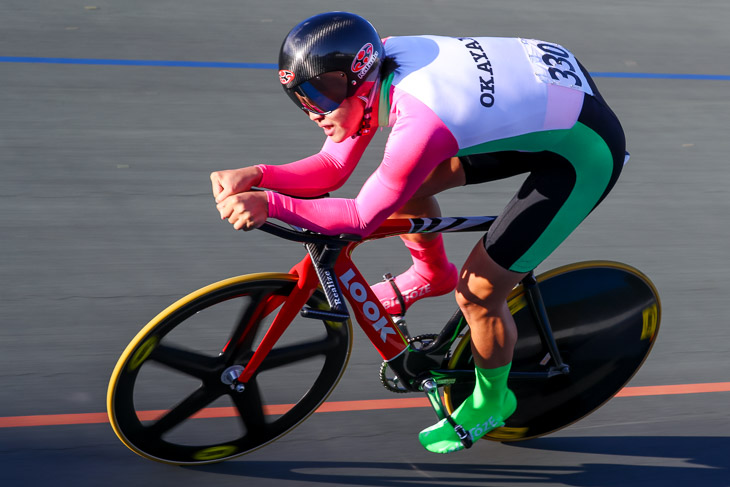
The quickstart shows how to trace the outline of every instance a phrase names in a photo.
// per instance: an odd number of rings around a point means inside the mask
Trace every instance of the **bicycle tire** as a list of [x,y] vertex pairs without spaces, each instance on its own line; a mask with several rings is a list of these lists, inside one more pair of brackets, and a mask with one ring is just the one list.
[[[505,423],[504,427],[493,430],[484,437],[496,441],[517,441],[543,436],[569,426],[602,406],[627,384],[645,361],[655,342],[661,319],[661,305],[656,288],[643,273],[625,264],[606,261],[590,261],[567,265],[547,272],[537,277],[553,333],[563,361],[570,366],[569,374],[540,379],[510,377],[509,386],[517,397],[517,410]],[[512,372],[546,372],[549,366],[547,348],[542,345],[532,314],[527,306],[523,286],[518,286],[511,294],[508,302],[518,328],[519,336],[512,362]],[[456,347],[449,363],[451,369],[474,368],[468,332]],[[445,388],[445,405],[451,414],[472,391],[473,384],[456,384]]]
[[[123,352],[112,374],[107,395],[108,416],[115,433],[126,446],[143,457],[169,464],[186,465],[214,463],[249,453],[270,443],[292,430],[308,417],[325,401],[340,379],[348,362],[352,344],[351,321],[340,323],[322,321],[325,330],[318,332],[311,326],[316,320],[297,317],[276,344],[242,392],[237,392],[221,380],[222,373],[232,365],[246,365],[260,336],[276,312],[262,313],[263,307],[269,311],[280,305],[295,286],[297,278],[289,274],[266,273],[241,276],[214,283],[179,300],[160,313],[139,332]],[[312,309],[330,309],[321,288],[315,291],[307,303]],[[215,402],[232,403],[232,407],[211,407]],[[235,332],[250,324],[249,331],[239,337]],[[250,319],[252,313],[266,316]],[[234,324],[225,318],[235,315]],[[295,326],[302,320],[307,328]],[[220,330],[226,333],[222,336],[213,336]],[[177,403],[171,396],[183,398]],[[205,416],[218,419],[196,419]]]

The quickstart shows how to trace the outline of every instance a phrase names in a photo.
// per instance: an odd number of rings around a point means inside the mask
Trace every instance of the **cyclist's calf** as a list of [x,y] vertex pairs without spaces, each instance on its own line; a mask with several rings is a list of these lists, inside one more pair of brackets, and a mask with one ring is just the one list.
[[490,258],[480,241],[475,247],[463,267],[456,291],[456,300],[471,329],[472,346],[476,365],[483,368],[493,368],[503,366],[510,362],[517,337],[516,325],[507,305],[507,297],[516,284],[523,278],[524,274],[512,272],[501,267]]

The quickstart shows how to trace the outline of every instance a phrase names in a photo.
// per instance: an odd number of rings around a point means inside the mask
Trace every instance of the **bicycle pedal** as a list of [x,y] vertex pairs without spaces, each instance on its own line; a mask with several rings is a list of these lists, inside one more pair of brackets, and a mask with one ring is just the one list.
[[412,337],[408,329],[404,316],[400,315],[390,315],[394,323],[399,329],[405,338],[408,340]]
[[[473,445],[473,439],[470,433],[464,429],[461,425],[454,423],[454,430],[463,446],[467,449],[471,448]],[[450,420],[452,418],[449,416]]]
[[450,416],[448,414],[444,406],[438,393],[438,386],[434,379],[426,379],[421,384],[421,389],[426,395],[435,413],[440,420]]

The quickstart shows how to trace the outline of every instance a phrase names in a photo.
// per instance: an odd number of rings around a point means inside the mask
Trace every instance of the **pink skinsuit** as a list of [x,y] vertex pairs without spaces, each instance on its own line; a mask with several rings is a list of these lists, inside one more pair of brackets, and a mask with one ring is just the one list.
[[325,234],[353,233],[362,236],[368,235],[412,197],[432,170],[445,160],[456,155],[487,152],[481,148],[490,142],[534,132],[572,127],[581,108],[583,93],[572,86],[574,73],[567,79],[554,80],[544,73],[556,73],[551,61],[546,66],[544,52],[538,52],[539,41],[501,38],[450,38],[430,36],[392,37],[385,42],[386,55],[394,58],[399,65],[389,83],[382,85],[389,95],[380,97],[380,117],[374,114],[370,133],[336,144],[328,138],[319,154],[284,165],[259,165],[263,172],[260,186],[294,196],[316,196],[340,188],[350,176],[376,131],[377,120],[392,127],[381,164],[366,182],[355,199],[333,198],[304,200],[267,191],[269,217]]
[[[327,234],[349,233],[366,236],[409,200],[432,170],[442,161],[456,154],[458,147],[452,135],[434,113],[410,95],[400,92],[395,88],[393,92],[393,112],[398,118],[388,139],[382,163],[366,182],[355,199],[332,198],[311,200],[302,200],[267,191],[270,217],[315,231]],[[375,131],[368,134],[336,144],[327,139],[320,153],[299,161],[281,166],[259,165],[263,172],[261,186],[296,196],[315,196],[340,188],[353,171]],[[301,186],[304,180],[310,186]]]

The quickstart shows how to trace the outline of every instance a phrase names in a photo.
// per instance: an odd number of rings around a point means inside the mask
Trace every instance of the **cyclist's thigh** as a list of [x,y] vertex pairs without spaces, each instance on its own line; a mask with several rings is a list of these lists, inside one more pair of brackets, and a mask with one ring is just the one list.
[[465,185],[480,184],[486,182],[494,181],[511,177],[521,174],[531,172],[534,167],[534,163],[539,162],[539,158],[532,157],[532,155],[528,153],[517,151],[502,151],[497,152],[460,156],[459,159],[464,173]]
[[[526,159],[539,159],[539,167],[531,172],[517,193],[506,206],[485,236],[483,241],[488,254],[496,263],[505,268],[517,272],[526,272],[532,270],[554,250],[575,227],[577,223],[558,222],[561,211],[565,207],[576,186],[576,173],[569,161],[561,156],[550,152],[521,154]],[[562,231],[559,236],[549,234],[548,229],[557,221]]]
[[507,177],[529,170],[530,174],[518,192],[495,222],[485,237],[484,244],[491,258],[505,268],[517,272],[526,272],[533,269],[558,247],[608,193],[615,183],[622,168],[625,143],[622,130],[615,116],[599,99],[587,96],[579,120],[572,129],[561,132],[560,139],[548,151],[534,152],[504,151],[461,158],[469,184]]

